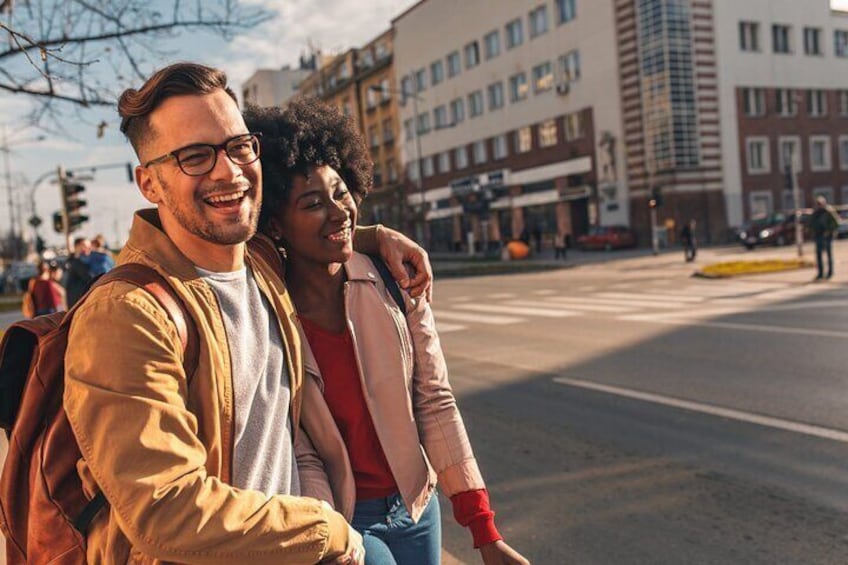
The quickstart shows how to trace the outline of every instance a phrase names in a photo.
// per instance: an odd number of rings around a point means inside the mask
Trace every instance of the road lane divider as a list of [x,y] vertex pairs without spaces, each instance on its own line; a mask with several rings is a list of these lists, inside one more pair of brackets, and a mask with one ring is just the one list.
[[652,393],[589,381],[564,377],[556,377],[552,379],[557,384],[594,391],[689,411],[762,426],[840,442],[848,444],[848,432],[749,412]]

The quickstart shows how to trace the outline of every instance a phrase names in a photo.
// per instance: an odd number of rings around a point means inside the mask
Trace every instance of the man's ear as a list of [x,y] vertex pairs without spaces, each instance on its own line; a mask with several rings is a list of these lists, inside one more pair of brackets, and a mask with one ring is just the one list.
[[162,201],[159,191],[158,191],[160,184],[154,175],[154,172],[149,168],[138,165],[135,169],[135,177],[136,183],[144,198],[153,204],[158,204]]

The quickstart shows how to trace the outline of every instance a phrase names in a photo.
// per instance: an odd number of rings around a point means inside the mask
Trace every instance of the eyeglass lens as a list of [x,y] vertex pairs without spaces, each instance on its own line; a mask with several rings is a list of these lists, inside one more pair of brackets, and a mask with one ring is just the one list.
[[[187,174],[197,176],[205,174],[212,170],[216,165],[219,146],[198,144],[178,151],[175,156],[181,169]],[[252,163],[258,159],[259,149],[258,139],[252,135],[246,135],[228,141],[225,147],[226,156],[234,163],[238,165],[246,165]]]

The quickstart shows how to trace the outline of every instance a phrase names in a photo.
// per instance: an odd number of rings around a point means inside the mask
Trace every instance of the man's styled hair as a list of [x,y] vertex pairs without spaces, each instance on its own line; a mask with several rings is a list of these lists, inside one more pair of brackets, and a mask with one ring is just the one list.
[[236,95],[227,85],[227,77],[223,71],[195,63],[181,62],[163,68],[156,72],[138,90],[130,88],[124,91],[118,100],[118,111],[121,118],[120,128],[132,145],[137,155],[141,145],[150,133],[149,115],[166,99],[173,96],[210,94],[219,89],[224,90],[237,103]]
[[249,131],[262,133],[261,145],[263,180],[263,200],[259,221],[260,230],[266,228],[270,220],[287,201],[291,190],[293,177],[300,175],[308,177],[313,166],[327,165],[336,170],[358,202],[369,192],[372,186],[373,165],[365,140],[358,130],[352,118],[343,114],[335,107],[327,104],[316,98],[303,98],[292,101],[285,110],[275,107],[263,108],[249,107],[244,115]]

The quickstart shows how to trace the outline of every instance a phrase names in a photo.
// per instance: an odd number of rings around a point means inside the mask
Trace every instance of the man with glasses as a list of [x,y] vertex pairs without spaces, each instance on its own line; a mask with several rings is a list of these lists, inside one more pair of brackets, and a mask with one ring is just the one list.
[[[293,434],[298,428],[302,361],[292,305],[277,265],[261,256],[254,241],[262,193],[258,138],[247,129],[222,71],[184,62],[158,71],[138,90],[127,90],[118,102],[123,129],[142,163],[135,171],[137,184],[145,198],[158,208],[138,212],[118,263],[139,263],[155,268],[182,298],[199,338],[196,370],[187,375],[179,335],[163,308],[147,291],[120,280],[95,288],[75,314],[68,339],[64,407],[84,458],[77,465],[86,493],[102,492],[109,504],[92,521],[87,534],[88,562],[275,563],[362,563],[361,539],[328,504],[299,496],[299,480],[292,452]],[[372,228],[361,243],[372,252],[379,251],[396,272],[404,272],[401,257],[409,254],[419,273],[413,281],[400,281],[421,295],[431,282],[425,253],[406,238],[389,230]]]

